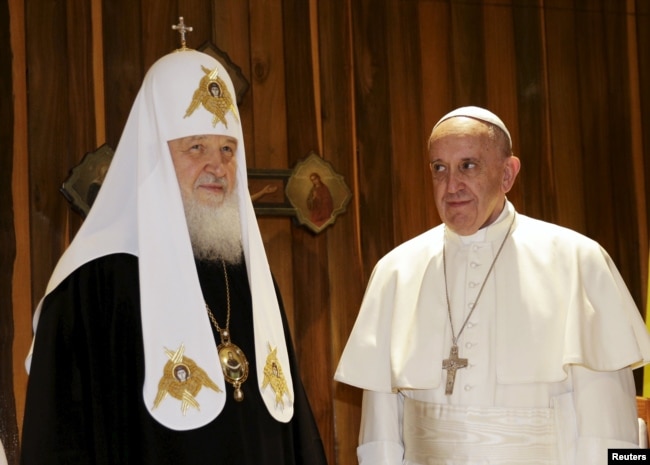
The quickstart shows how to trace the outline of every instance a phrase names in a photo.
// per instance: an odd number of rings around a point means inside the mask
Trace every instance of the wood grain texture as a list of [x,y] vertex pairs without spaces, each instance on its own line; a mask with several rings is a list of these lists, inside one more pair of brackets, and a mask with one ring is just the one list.
[[389,81],[388,77],[391,66],[388,60],[387,49],[386,23],[393,18],[387,18],[385,3],[368,0],[351,2],[351,15],[353,66],[356,142],[356,154],[358,165],[358,196],[361,233],[363,238],[361,258],[364,270],[371,271],[378,259],[395,245],[393,234],[393,210],[405,206],[393,203],[394,194],[393,163],[391,153],[395,143],[391,138],[391,118]]
[[[14,320],[12,295],[14,264],[17,254],[16,233],[14,219],[14,202],[12,185],[13,163],[13,149],[0,152],[0,276],[5,277],[0,282],[0,374],[0,435],[0,439],[6,452],[8,462],[12,464],[16,463],[19,440],[18,424],[14,388],[14,377],[8,374],[13,373],[14,355],[13,347],[14,333]],[[0,102],[13,102],[12,53],[7,46],[0,50]],[[0,119],[3,123],[0,127],[0,146],[14,149],[14,109],[8,104],[0,104]],[[10,43],[10,18],[8,2],[0,4],[0,40],[5,44]]]
[[72,70],[68,55],[75,45],[68,42],[66,10],[62,4],[49,3],[44,5],[26,4],[26,35],[32,39],[27,42],[27,67],[29,71],[27,84],[29,121],[27,130],[30,150],[29,176],[30,188],[31,243],[33,266],[32,295],[34,301],[38,301],[44,292],[49,276],[68,241],[67,234],[68,207],[58,189],[77,159],[78,146],[73,146],[71,142],[77,129],[75,123],[78,114],[82,117],[88,114],[82,108],[78,110],[70,104],[71,90],[70,86]]
[[[330,346],[331,334],[328,253],[327,235],[315,235],[301,227],[294,227],[291,232],[293,260],[293,270],[302,270],[293,276],[294,290],[294,315],[295,323],[293,336],[296,343],[302,377],[326,450],[329,463],[335,461],[333,418],[331,414],[332,407],[331,352],[323,349]],[[316,152],[319,146],[317,129],[319,116],[316,112],[316,92],[312,57],[310,4],[302,0],[287,0],[283,2],[282,14],[283,24],[293,26],[283,28],[284,62],[286,89],[287,149],[290,166],[294,165],[312,151]]]
[[[336,454],[329,464],[356,465],[356,439],[358,435],[360,418],[360,390],[332,380],[337,364],[355,320],[367,279],[361,259],[361,241],[358,204],[356,196],[351,202],[346,213],[337,219],[335,225],[327,233],[327,256],[321,259],[327,260],[329,295],[328,317],[330,321],[331,333],[329,345],[330,365],[327,370],[329,384],[333,395],[328,425],[333,422],[334,436],[325,446],[330,450],[334,447]],[[329,2],[319,2],[317,15],[319,28],[321,120],[323,144],[323,156],[343,175],[351,189],[356,192],[357,160],[352,155],[355,151],[355,116],[352,75],[352,42],[350,16],[350,0],[333,0]]]

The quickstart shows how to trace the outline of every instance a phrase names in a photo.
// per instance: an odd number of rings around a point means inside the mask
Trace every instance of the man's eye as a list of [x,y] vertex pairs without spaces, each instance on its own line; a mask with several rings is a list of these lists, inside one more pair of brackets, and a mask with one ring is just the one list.
[[461,170],[465,171],[468,170],[474,169],[476,167],[476,163],[472,161],[466,161],[461,164]]
[[434,162],[431,162],[430,164],[432,172],[435,173],[439,173],[445,170],[445,166],[443,164]]

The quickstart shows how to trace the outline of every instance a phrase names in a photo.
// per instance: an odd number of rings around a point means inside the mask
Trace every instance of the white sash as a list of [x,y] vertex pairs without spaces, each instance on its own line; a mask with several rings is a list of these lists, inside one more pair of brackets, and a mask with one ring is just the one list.
[[417,401],[406,397],[404,403],[404,428],[403,433],[406,464],[432,465],[559,465],[556,434],[556,421],[553,408],[494,408],[450,406]]

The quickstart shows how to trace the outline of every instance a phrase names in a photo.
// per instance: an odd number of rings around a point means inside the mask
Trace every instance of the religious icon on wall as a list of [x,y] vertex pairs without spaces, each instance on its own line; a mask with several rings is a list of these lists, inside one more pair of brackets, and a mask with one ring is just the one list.
[[329,163],[313,152],[309,156],[296,165],[286,187],[287,197],[296,210],[296,216],[299,222],[314,232],[318,233],[335,222],[337,216],[344,212],[351,198],[351,192],[341,175],[337,174]]
[[82,217],[86,217],[98,193],[115,151],[105,143],[97,149],[84,155],[81,162],[71,170],[69,175],[63,183],[60,190],[64,196],[70,203],[73,209],[79,213]]

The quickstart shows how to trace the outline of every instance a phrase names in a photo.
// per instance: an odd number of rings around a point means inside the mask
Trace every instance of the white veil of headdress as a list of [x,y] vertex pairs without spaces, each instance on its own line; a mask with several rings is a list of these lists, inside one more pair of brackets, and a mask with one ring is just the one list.
[[[163,425],[176,430],[194,429],[207,424],[219,415],[226,400],[224,381],[196,270],[179,188],[167,142],[185,136],[211,134],[229,135],[237,139],[237,194],[239,199],[243,248],[252,294],[258,387],[270,413],[277,421],[288,422],[293,416],[293,384],[279,307],[266,254],[248,190],[245,149],[233,85],[224,67],[212,57],[198,51],[186,50],[172,53],[161,58],[150,68],[139,91],[102,187],[84,223],[57,265],[47,286],[46,295],[81,265],[99,257],[116,253],[128,253],[138,256],[145,362],[144,401],[152,416]],[[221,393],[204,386],[195,397],[198,407],[182,411],[180,401],[167,397],[154,408],[163,369],[171,354],[181,350],[221,388]],[[194,95],[206,74],[215,70],[225,83],[232,98],[232,107],[225,115],[227,126],[202,105],[186,116]],[[263,384],[266,361],[271,349],[275,351],[286,381],[288,392],[279,404],[271,386]],[[33,320],[36,332],[41,303]]]

